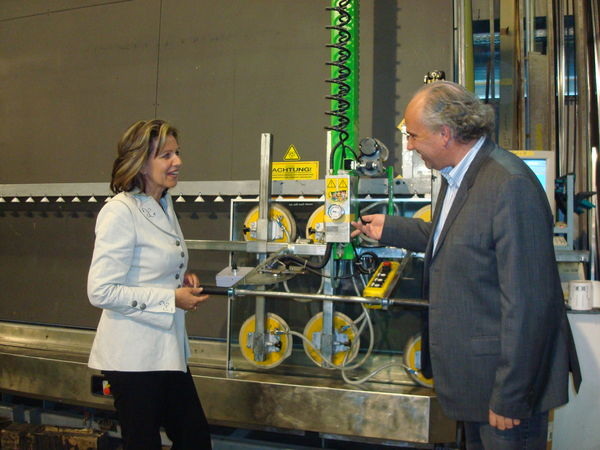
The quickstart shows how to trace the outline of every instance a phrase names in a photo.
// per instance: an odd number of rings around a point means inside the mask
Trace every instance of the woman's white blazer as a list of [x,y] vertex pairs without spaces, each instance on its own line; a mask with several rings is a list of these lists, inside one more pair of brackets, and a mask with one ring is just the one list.
[[92,305],[103,309],[89,359],[89,367],[102,370],[121,371],[150,371],[167,370],[186,371],[188,357],[190,353],[185,326],[185,312],[175,306],[175,289],[182,285],[188,262],[188,254],[170,195],[164,195],[160,204],[151,196],[135,193],[119,193],[105,205],[98,215],[95,231],[96,235],[95,246],[88,277],[88,296]]

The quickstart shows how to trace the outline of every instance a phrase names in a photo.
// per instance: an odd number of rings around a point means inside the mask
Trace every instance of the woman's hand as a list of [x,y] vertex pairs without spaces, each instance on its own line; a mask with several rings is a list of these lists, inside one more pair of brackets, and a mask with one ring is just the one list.
[[200,285],[198,276],[194,273],[188,272],[186,272],[184,276],[183,286],[186,287],[199,287],[199,284]]
[[187,272],[184,277],[183,283],[183,287],[179,288],[175,290],[175,303],[178,308],[188,311],[194,311],[197,309],[197,305],[202,302],[207,300],[210,296],[201,294],[203,289],[199,286],[200,282],[198,277],[195,273]]
[[188,311],[195,311],[199,303],[206,301],[210,296],[206,294],[202,295],[203,288],[199,287],[182,287],[175,290],[175,305],[179,308]]

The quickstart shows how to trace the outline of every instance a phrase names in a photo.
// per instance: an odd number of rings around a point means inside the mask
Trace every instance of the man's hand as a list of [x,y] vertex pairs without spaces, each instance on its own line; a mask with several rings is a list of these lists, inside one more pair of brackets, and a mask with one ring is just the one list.
[[501,416],[495,413],[490,409],[489,412],[489,423],[491,426],[501,430],[511,429],[516,426],[520,425],[520,420]]
[[377,240],[381,238],[385,218],[385,214],[375,214],[373,215],[368,215],[362,216],[360,221],[354,222],[350,224],[356,228],[351,234],[352,238],[362,233],[371,238]]

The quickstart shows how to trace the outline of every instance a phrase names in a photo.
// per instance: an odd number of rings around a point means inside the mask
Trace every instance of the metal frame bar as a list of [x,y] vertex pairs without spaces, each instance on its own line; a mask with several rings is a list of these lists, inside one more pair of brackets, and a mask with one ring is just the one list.
[[[596,187],[592,186],[592,148],[590,128],[592,126],[590,111],[592,107],[592,98],[594,94],[592,90],[590,57],[588,39],[591,33],[588,23],[588,15],[591,10],[591,2],[576,1],[574,6],[575,22],[577,94],[577,101],[576,112],[577,122],[575,154],[575,172],[577,176],[575,190],[594,191]],[[578,235],[582,237],[580,245],[589,250],[591,245],[589,222],[589,216],[578,222]]]
[[564,36],[565,28],[563,0],[554,0],[553,14],[555,19],[555,35],[556,63],[556,100],[557,104],[556,113],[557,150],[559,155],[558,173],[561,174],[568,172],[568,166],[566,154],[567,152],[567,136],[565,130],[565,95],[566,73],[565,42]]
[[466,82],[465,57],[464,19],[465,15],[464,0],[454,0],[454,44],[455,66],[455,81],[464,86]]
[[600,6],[596,0],[591,2],[591,13],[592,31],[594,46],[594,53],[593,51],[594,59],[593,66],[595,73],[595,93],[597,121],[597,135],[600,139],[600,96],[598,92],[600,89]]
[[321,301],[325,303],[339,302],[354,303],[369,305],[380,306],[386,308],[390,306],[411,306],[428,307],[429,303],[427,300],[421,299],[382,298],[354,296],[326,294],[312,294],[293,292],[274,291],[247,289],[229,288],[229,297],[244,296],[261,296],[279,299],[298,299],[298,298],[317,301]]
[[[556,89],[556,69],[555,64],[556,58],[555,56],[556,52],[555,37],[556,33],[555,22],[555,12],[553,6],[553,0],[547,0],[546,5],[546,14],[547,20],[546,27],[547,39],[548,71],[548,90],[550,95],[547,96],[547,106],[549,114],[547,137],[548,149],[555,152],[558,157],[556,137],[557,129],[556,117],[557,106],[555,98]],[[557,156],[555,158],[557,162],[556,169],[558,175],[560,167]]]
[[[258,258],[259,263],[265,261],[268,255],[267,250],[267,243],[271,241],[271,229],[269,225],[269,217],[271,198],[271,163],[273,151],[273,135],[264,132],[261,136],[260,182],[259,191],[259,214],[257,228],[257,238],[256,243],[259,247]],[[252,346],[254,357],[257,362],[263,362],[266,358],[266,338],[265,334],[266,324],[266,298],[261,295],[256,295],[255,302],[255,328]]]
[[[597,1],[591,1],[591,18],[593,42],[594,42],[593,55],[594,60],[592,65],[595,75],[595,92],[597,128],[597,135],[600,139],[600,95],[597,93],[600,88],[600,7]],[[598,208],[596,208],[589,213],[589,227],[591,239],[590,244],[590,279],[594,280],[598,280],[598,267],[597,263],[598,247]],[[591,190],[598,192],[596,173],[598,161],[598,152],[600,145],[599,141],[592,149],[592,156],[591,175],[592,179]],[[597,194],[592,198],[597,202],[598,196]]]
[[[97,196],[101,197],[112,196],[108,183],[39,183],[37,184],[0,184],[0,197],[8,198],[15,197],[60,197],[72,197],[76,196],[83,197]],[[238,196],[257,196],[259,192],[259,180],[221,180],[219,181],[180,181],[176,187],[171,190],[171,195],[198,196]],[[320,197],[324,191],[324,179],[317,180],[277,180],[271,182],[271,194],[284,196],[299,195]],[[359,183],[359,194],[388,195],[388,178],[367,178]],[[394,179],[392,188],[395,195],[411,195],[415,193],[414,189],[410,188],[411,179]],[[424,194],[429,192],[415,192],[419,194]]]

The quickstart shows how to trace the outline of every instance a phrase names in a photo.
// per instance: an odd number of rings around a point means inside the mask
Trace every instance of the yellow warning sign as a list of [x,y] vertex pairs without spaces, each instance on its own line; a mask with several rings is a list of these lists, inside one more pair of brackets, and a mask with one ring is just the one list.
[[283,159],[286,161],[297,161],[301,160],[301,158],[298,152],[293,144],[290,146],[285,154]]
[[315,180],[319,179],[319,161],[308,161],[304,162],[272,162],[272,180]]
[[[349,184],[348,175],[335,176],[328,176],[326,179],[326,204],[335,204],[342,205],[344,208],[349,209],[349,199],[350,193],[348,188]],[[327,217],[325,222],[339,222],[339,219],[327,220]],[[347,216],[343,221],[348,222],[349,220]]]

